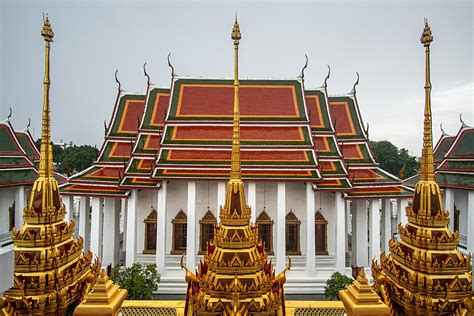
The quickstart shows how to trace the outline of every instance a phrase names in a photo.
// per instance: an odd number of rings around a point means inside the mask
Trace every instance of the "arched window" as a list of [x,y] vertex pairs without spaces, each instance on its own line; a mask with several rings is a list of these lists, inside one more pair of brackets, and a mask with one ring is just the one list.
[[259,239],[263,242],[265,250],[268,254],[273,254],[273,222],[264,209],[257,218],[256,221],[258,231],[258,235]]
[[315,247],[316,255],[328,255],[327,244],[327,226],[328,222],[327,221],[319,210],[318,210],[315,215]]
[[207,250],[207,245],[208,241],[211,241],[214,237],[214,229],[217,222],[216,218],[213,213],[209,210],[206,213],[199,222],[200,224],[200,241],[199,254],[204,254]]
[[156,253],[157,231],[157,212],[152,206],[152,209],[150,213],[146,219],[144,220],[145,226],[145,231],[144,248],[143,253],[146,254],[154,254]]
[[173,220],[172,219],[173,228],[172,249],[171,254],[183,254],[186,252],[187,234],[187,215],[181,209]]
[[456,204],[454,204],[454,212],[453,225],[454,231],[458,231],[459,233],[459,221],[460,211],[456,206]]
[[290,211],[286,216],[285,220],[286,228],[285,232],[286,234],[286,255],[301,255],[300,246],[300,225],[301,223],[291,209]]

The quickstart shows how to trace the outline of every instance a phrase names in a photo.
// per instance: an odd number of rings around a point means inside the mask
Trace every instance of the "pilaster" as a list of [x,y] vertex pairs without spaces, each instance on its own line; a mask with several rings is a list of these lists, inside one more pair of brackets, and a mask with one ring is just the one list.
[[444,205],[445,209],[449,212],[450,218],[449,226],[448,226],[451,231],[454,231],[454,190],[449,188],[445,188],[444,193]]
[[160,190],[158,191],[157,212],[157,240],[156,247],[157,245],[156,254],[156,261],[158,272],[162,275],[160,276],[165,276],[166,272],[166,242],[167,238],[166,229],[166,208],[167,186],[167,181],[162,181]]
[[397,199],[397,209],[398,223],[400,223],[400,222],[404,225],[406,225],[408,222],[406,214],[406,208],[408,204],[408,199],[406,198],[401,198]]
[[189,181],[188,184],[187,215],[187,233],[186,256],[186,264],[193,272],[196,266],[195,260],[196,252],[196,240],[197,242],[196,233],[196,183],[193,181]]
[[276,268],[276,272],[279,273],[285,268],[286,264],[286,252],[285,245],[286,233],[285,231],[286,227],[285,223],[286,203],[286,186],[284,182],[279,182],[277,186],[277,223],[276,227],[277,241],[277,246],[276,257],[277,261]]
[[103,247],[102,266],[106,266],[110,264],[114,267],[118,263],[119,259],[119,251],[118,247],[119,243],[119,215],[121,203],[121,200],[117,198],[105,198],[104,205],[104,222],[106,223],[103,227]]
[[84,239],[84,251],[86,251],[90,250],[90,198],[88,197],[83,196],[80,198],[79,213],[79,236],[82,236]]
[[102,234],[103,230],[103,217],[102,198],[92,197],[91,200],[92,211],[91,212],[91,243],[90,248],[91,252],[98,256],[102,262],[102,244],[103,238]]
[[311,182],[307,182],[306,185],[306,241],[306,275],[309,277],[315,277],[316,272],[315,261],[315,196]]
[[66,222],[69,222],[75,218],[73,218],[74,216],[74,196],[70,196],[66,195],[67,196],[62,196],[62,203],[64,204],[66,212],[65,217],[66,218],[64,218]]
[[380,199],[371,199],[369,203],[370,211],[370,259],[374,258],[374,257],[378,259],[380,255]]
[[249,206],[251,209],[251,222],[254,223],[255,223],[256,219],[256,183],[254,182],[248,182],[248,202]]
[[345,237],[346,233],[345,226],[345,202],[340,192],[335,192],[334,201],[336,217],[336,254],[335,258],[336,262],[336,269],[339,273],[344,274],[345,272]]
[[136,243],[137,229],[136,225],[137,221],[137,209],[138,191],[136,190],[132,190],[128,199],[127,211],[126,234],[126,258],[125,262],[127,267],[131,265],[136,262]]
[[[467,251],[473,254],[474,250],[474,191],[470,190],[469,192],[468,190],[468,196],[467,207],[468,205],[467,214]],[[471,261],[471,265],[474,265],[474,256],[472,256]]]
[[353,222],[352,227],[353,231],[352,248],[353,249],[352,254],[355,266],[361,266],[368,267],[368,218],[367,211],[366,200],[362,199],[363,200],[355,200],[353,212]]
[[389,198],[382,200],[382,250],[386,252],[387,255],[389,251],[388,244],[388,243],[391,238],[392,231],[391,228],[391,220],[392,208],[391,210],[392,204]]
[[[218,185],[217,202],[217,214],[220,214],[220,207],[224,205],[225,201],[226,187],[226,183],[224,182],[218,182],[217,187]],[[220,216],[217,216],[217,221],[220,222]]]
[[[25,207],[26,202],[25,195],[25,187],[23,186],[17,186],[15,192],[15,226],[17,230],[20,230],[23,225],[23,211]],[[4,211],[8,211],[6,210],[1,210]]]

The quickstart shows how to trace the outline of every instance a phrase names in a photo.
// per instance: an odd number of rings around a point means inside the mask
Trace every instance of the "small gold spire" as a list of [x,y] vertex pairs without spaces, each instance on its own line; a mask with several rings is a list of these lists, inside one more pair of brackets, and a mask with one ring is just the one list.
[[241,178],[240,146],[240,118],[239,95],[239,89],[238,66],[238,51],[239,41],[241,38],[240,27],[237,20],[237,14],[236,14],[232,32],[231,37],[234,41],[234,97],[233,120],[233,131],[232,146],[231,169],[231,180],[240,180]]
[[425,50],[426,58],[425,81],[425,99],[424,124],[423,145],[421,162],[420,179],[424,181],[434,181],[434,165],[432,135],[432,123],[431,100],[430,64],[430,43],[434,40],[427,19],[425,19],[425,26],[420,40],[426,49]]

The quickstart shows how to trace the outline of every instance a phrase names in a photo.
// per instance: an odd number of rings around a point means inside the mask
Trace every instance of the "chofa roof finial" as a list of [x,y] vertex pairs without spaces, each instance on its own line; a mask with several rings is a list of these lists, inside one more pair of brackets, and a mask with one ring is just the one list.
[[7,121],[9,122],[12,115],[12,109],[13,108],[9,107],[9,113],[7,117]]
[[147,72],[146,69],[146,63],[147,65],[146,61],[143,66],[143,68],[144,74],[147,79],[147,84],[149,87],[150,83],[150,77]]
[[175,70],[172,64],[171,65],[170,57],[171,53],[169,52],[167,57],[168,65],[171,69],[171,73],[172,79],[173,81],[173,78],[177,76],[177,73],[176,75]]
[[303,80],[304,80],[304,74],[306,67],[307,69],[308,63],[308,57],[305,53],[305,58],[306,60],[304,66],[302,68],[300,75],[297,77],[300,78]]
[[330,65],[327,65],[328,69],[328,71],[327,75],[324,80],[323,87],[323,88],[327,88],[327,82],[330,77],[331,71]]
[[115,80],[118,85],[118,90],[121,91],[121,83],[118,79],[117,72],[118,74],[118,69],[116,69],[115,74]]
[[356,94],[356,87],[359,83],[359,74],[360,73],[356,72],[357,78],[356,82],[354,84],[352,89],[351,94]]

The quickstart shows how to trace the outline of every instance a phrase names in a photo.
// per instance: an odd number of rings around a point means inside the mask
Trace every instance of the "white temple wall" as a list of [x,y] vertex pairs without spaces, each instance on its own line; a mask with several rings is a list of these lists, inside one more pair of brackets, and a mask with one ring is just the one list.
[[171,220],[172,221],[181,209],[187,214],[187,181],[169,181],[167,185],[166,214],[166,229],[167,233],[166,248],[166,252],[168,255],[171,251],[172,243],[172,233],[173,229]]

